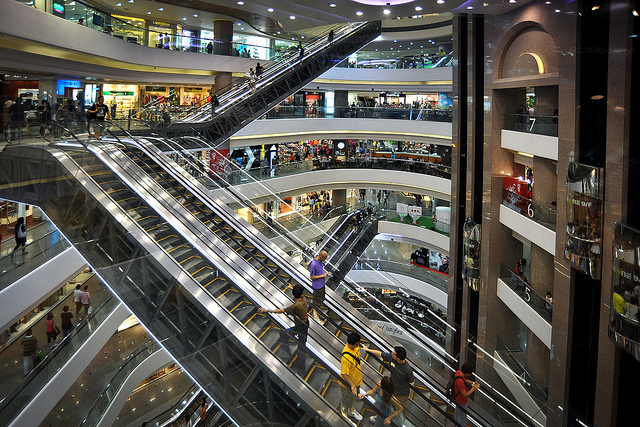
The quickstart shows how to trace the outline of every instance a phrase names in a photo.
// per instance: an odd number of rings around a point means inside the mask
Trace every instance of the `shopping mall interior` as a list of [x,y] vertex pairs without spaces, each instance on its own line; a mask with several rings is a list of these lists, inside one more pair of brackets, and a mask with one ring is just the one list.
[[[635,423],[634,385],[640,383],[640,219],[634,215],[640,196],[632,190],[640,171],[640,146],[632,146],[640,126],[633,118],[638,94],[640,6],[637,1],[480,0],[340,0],[336,2],[236,0],[0,0],[0,331],[0,426],[383,426],[611,426]],[[452,385],[470,367],[466,406]],[[397,377],[403,365],[414,373],[407,398]],[[328,277],[312,279],[319,258]],[[399,345],[407,351],[405,366],[396,358]],[[393,392],[385,385],[376,393],[389,376],[397,383]],[[348,351],[359,352],[345,369]],[[361,342],[352,349],[354,332]]]

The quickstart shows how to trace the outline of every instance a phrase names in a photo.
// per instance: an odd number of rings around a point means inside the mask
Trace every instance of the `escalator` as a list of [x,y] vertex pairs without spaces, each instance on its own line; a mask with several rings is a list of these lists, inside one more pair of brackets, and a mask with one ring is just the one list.
[[[196,249],[194,236],[173,220],[165,221],[160,214],[170,217],[161,209],[152,209],[94,156],[77,146],[61,149],[24,147],[5,149],[1,160],[22,166],[27,171],[36,163],[42,172],[40,179],[21,182],[20,177],[11,177],[11,184],[3,185],[3,192],[41,206],[51,219],[85,257],[103,279],[112,287],[171,354],[240,425],[259,423],[283,423],[287,425],[342,425],[344,421],[319,393],[307,386],[272,353],[270,346],[277,347],[281,324],[257,312],[255,303],[240,287],[247,282],[234,271],[224,271],[208,259],[214,259],[227,270],[219,254],[211,251],[204,255],[201,248]],[[176,228],[191,238],[191,242],[184,238]],[[9,167],[5,170],[20,173]]]
[[[377,344],[379,345],[384,343],[384,338],[379,337],[372,328],[371,323],[364,323],[354,322],[354,318],[353,314],[349,312],[350,307],[346,306],[340,306],[339,300],[337,304],[331,305],[327,304],[329,311],[325,310],[328,320],[324,327],[338,337],[343,337],[352,330],[365,331],[365,336],[368,335],[374,337]],[[276,261],[279,258],[270,252],[271,262],[266,263],[265,268],[275,268],[280,269],[270,277],[278,277],[283,278],[284,282],[280,281],[279,289],[283,289],[282,285],[288,281],[293,280],[290,273],[282,274],[283,266]],[[430,399],[427,393],[423,393],[417,392],[415,401],[424,400],[423,409],[438,404],[437,399]],[[429,374],[425,374],[424,378],[428,382],[416,385],[416,390],[425,390],[434,391],[433,380],[429,380]],[[325,374],[320,369],[310,372],[315,375],[315,378],[320,378],[320,384],[327,384],[327,380],[322,378]],[[250,255],[254,255],[258,253],[255,243],[249,243]],[[421,367],[421,362],[411,360],[413,366],[420,367],[423,372],[429,372],[428,368]],[[174,183],[172,188],[178,188],[185,189],[185,184],[179,185]],[[440,394],[440,405],[446,407],[444,399]],[[165,171],[170,170],[175,173],[176,168],[169,166]],[[236,229],[242,228],[236,224],[229,228]],[[166,173],[156,173],[155,176],[166,176]],[[349,227],[345,226],[345,232],[349,232]],[[153,161],[148,157],[145,161],[150,162]],[[126,150],[129,154],[132,150],[128,148]],[[149,164],[144,164],[145,168],[149,167]],[[311,381],[315,379],[311,377],[307,378]],[[390,348],[388,344],[383,348]],[[299,275],[297,280],[302,281]],[[209,207],[213,210],[213,205]],[[361,318],[356,320],[361,322]],[[275,279],[272,283],[276,284]],[[257,236],[251,236],[255,239]],[[436,379],[435,384],[438,383]],[[319,383],[316,388],[320,386]],[[487,423],[492,424],[492,422]]]
[[[327,36],[329,31],[306,43],[305,48],[306,54],[302,60],[298,55],[291,55],[286,61],[273,63],[265,69],[260,80],[256,84],[255,91],[251,88],[248,79],[240,80],[237,86],[232,86],[224,93],[217,93],[220,104],[212,118],[211,104],[205,104],[196,112],[172,121],[170,126],[163,127],[160,132],[169,137],[190,134],[194,129],[212,145],[217,146],[253,120],[263,115],[289,96],[367,44],[380,35],[381,21],[370,22],[345,24],[336,29],[333,43],[328,43]],[[183,147],[188,149],[201,148],[197,144]]]

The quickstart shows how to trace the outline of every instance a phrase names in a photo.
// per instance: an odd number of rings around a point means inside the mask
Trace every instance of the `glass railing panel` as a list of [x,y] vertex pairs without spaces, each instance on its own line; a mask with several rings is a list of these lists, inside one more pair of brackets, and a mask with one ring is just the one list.
[[502,204],[510,209],[527,217],[549,229],[556,231],[556,211],[506,189],[503,189],[503,199]]
[[365,107],[358,106],[348,107],[329,107],[309,105],[300,106],[282,105],[278,105],[261,118],[264,119],[282,119],[305,118],[364,118],[427,121],[446,122],[451,123],[452,119],[452,111],[438,109],[415,107],[417,108],[387,106]]
[[552,302],[549,302],[545,297],[533,290],[526,277],[517,275],[516,273],[502,265],[501,264],[500,279],[525,301],[526,303],[548,323],[551,324],[553,306]]
[[421,69],[432,68],[449,67],[454,64],[454,59],[453,52],[446,54],[443,52],[442,54],[426,55],[406,55],[398,59],[357,59],[358,53],[354,54],[355,58],[352,56],[340,62],[336,67],[345,68],[378,69]]
[[438,222],[435,218],[430,215],[411,215],[397,212],[396,210],[382,208],[379,212],[383,220],[411,225],[437,232],[446,236],[450,236],[450,224]]
[[7,255],[0,259],[0,271],[3,273],[0,276],[0,290],[4,288],[55,257],[72,246],[64,238],[59,231],[55,230],[40,238],[26,245],[26,253],[23,255],[20,248],[14,253]]
[[504,116],[503,129],[549,136],[558,136],[558,115],[537,115],[519,114],[505,114]]
[[442,273],[428,270],[419,266],[407,263],[402,263],[395,261],[371,259],[369,258],[360,258],[354,267],[354,269],[358,270],[381,271],[400,274],[409,277],[417,279],[425,282],[436,287],[444,292],[448,292],[448,287],[449,283],[448,278]]
[[115,397],[116,397],[122,386],[132,372],[136,368],[146,359],[157,351],[161,350],[160,345],[156,342],[150,340],[140,346],[135,353],[128,357],[125,362],[118,370],[114,376],[110,380],[106,389],[101,394],[91,408],[88,414],[80,425],[93,426],[98,425],[104,415]]
[[451,179],[451,167],[437,164],[401,159],[388,159],[380,157],[371,157],[337,156],[333,158],[322,158],[292,162],[285,160],[271,166],[264,165],[256,166],[249,170],[242,169],[236,164],[230,162],[227,181],[230,185],[234,185],[271,179],[272,178],[290,176],[306,172],[329,169],[352,168],[378,169],[393,170],[417,173],[444,178]]
[[[61,344],[57,346],[16,386],[10,392],[5,398],[0,401],[0,413],[5,420],[12,420],[26,406],[59,371],[68,361],[74,353],[78,351],[89,337],[118,305],[120,301],[110,296],[100,305],[93,301],[94,311],[74,329],[72,333],[62,340]],[[41,350],[45,343],[40,343]],[[12,344],[22,346],[19,342]]]

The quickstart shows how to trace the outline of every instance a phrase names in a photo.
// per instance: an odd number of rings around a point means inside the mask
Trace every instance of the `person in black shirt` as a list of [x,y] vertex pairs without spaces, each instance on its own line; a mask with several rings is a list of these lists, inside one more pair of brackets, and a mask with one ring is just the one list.
[[90,121],[95,119],[96,123],[94,126],[94,135],[96,139],[100,139],[102,127],[106,117],[111,121],[111,116],[109,108],[104,102],[104,97],[99,95],[97,102],[91,106],[87,112]]

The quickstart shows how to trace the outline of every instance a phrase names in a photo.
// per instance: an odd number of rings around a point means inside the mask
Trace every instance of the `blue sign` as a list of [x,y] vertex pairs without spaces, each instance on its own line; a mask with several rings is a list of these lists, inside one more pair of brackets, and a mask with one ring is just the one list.
[[57,80],[57,84],[56,93],[58,95],[64,95],[65,86],[66,87],[75,88],[81,88],[82,86],[82,82],[78,81],[68,80]]

